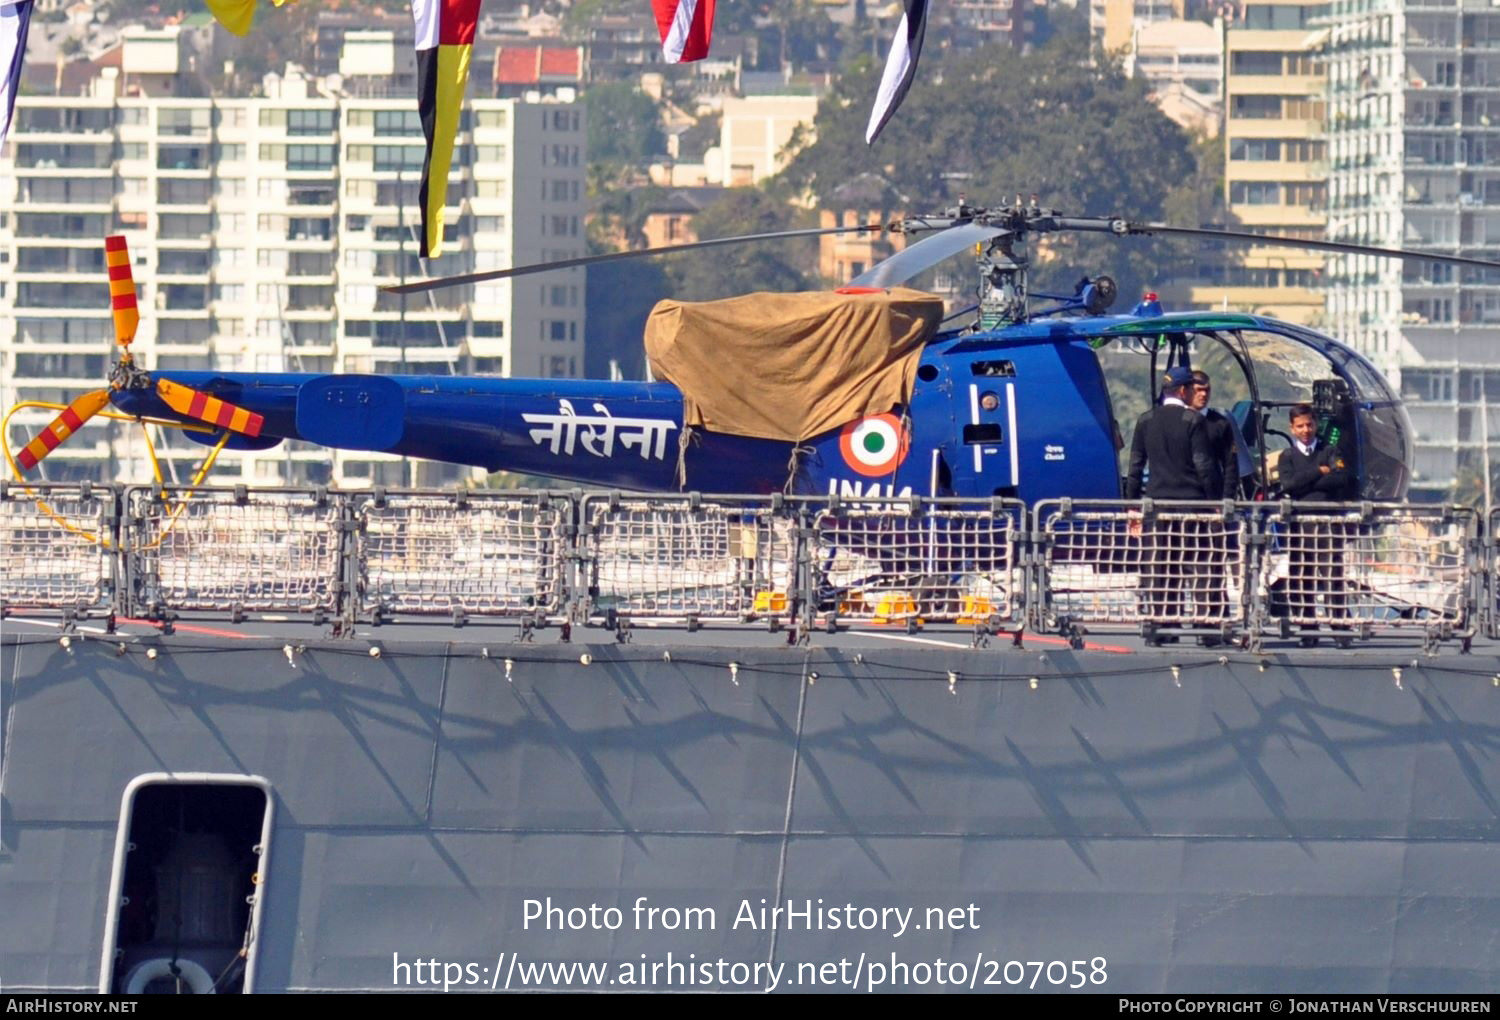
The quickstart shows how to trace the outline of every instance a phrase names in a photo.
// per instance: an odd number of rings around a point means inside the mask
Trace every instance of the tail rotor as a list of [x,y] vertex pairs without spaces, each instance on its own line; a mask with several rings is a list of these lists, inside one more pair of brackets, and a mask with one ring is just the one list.
[[264,417],[169,379],[152,379],[151,375],[135,365],[130,349],[139,325],[140,317],[126,237],[116,235],[105,238],[105,261],[108,274],[114,334],[120,355],[110,373],[108,387],[80,395],[22,449],[16,460],[23,471],[30,471],[109,404],[114,393],[125,390],[153,389],[164,403],[177,414],[254,438],[259,436],[264,424]]

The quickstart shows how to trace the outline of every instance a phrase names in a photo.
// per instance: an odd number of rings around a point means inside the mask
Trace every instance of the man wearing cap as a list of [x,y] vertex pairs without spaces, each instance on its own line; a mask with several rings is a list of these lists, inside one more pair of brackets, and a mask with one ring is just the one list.
[[[1162,402],[1139,417],[1135,428],[1125,489],[1126,499],[1199,500],[1221,498],[1224,482],[1211,447],[1203,418],[1189,407],[1188,399],[1194,373],[1185,366],[1174,366],[1163,377]],[[1157,521],[1146,536],[1142,580],[1145,614],[1154,622],[1181,623],[1182,596],[1189,561],[1196,556],[1199,535],[1188,520]]]

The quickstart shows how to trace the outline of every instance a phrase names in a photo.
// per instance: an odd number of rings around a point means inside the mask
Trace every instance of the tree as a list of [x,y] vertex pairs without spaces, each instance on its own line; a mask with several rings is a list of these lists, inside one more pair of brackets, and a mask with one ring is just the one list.
[[635,167],[645,164],[652,157],[665,152],[665,138],[660,125],[660,114],[656,102],[629,83],[602,83],[590,87],[585,95],[588,106],[588,149],[591,162]]
[[[611,360],[615,362],[626,379],[644,378],[645,361],[643,341],[646,318],[656,303],[670,294],[671,288],[666,269],[657,258],[636,258],[594,265],[588,269],[586,296],[587,336],[585,373],[592,378],[608,378]],[[604,246],[590,243],[590,254],[608,250]]]
[[[781,176],[780,186],[794,192],[807,190],[826,203],[840,183],[866,170],[885,176],[900,191],[913,197],[914,211],[938,211],[964,193],[974,205],[999,204],[1036,193],[1041,203],[1077,215],[1119,215],[1147,221],[1163,218],[1168,192],[1194,173],[1189,137],[1150,103],[1144,82],[1127,78],[1117,64],[1104,59],[1091,60],[1084,39],[1059,35],[1049,46],[1026,56],[997,45],[960,54],[926,53],[909,95],[873,147],[865,144],[864,131],[881,71],[878,62],[861,54],[820,104],[815,123],[816,142],[802,149]],[[1059,235],[1031,249],[1038,268],[1033,284],[1042,289],[1070,289],[1081,272],[1107,271],[1116,276],[1127,299],[1151,281],[1161,253],[1142,238],[1110,241],[1094,235]]]
[[[672,258],[666,267],[673,283],[673,296],[685,300],[708,300],[761,291],[795,291],[809,287],[807,273],[811,268],[807,241],[771,241],[731,246]],[[692,218],[692,228],[700,240],[789,229],[794,226],[793,208],[757,188],[728,189],[724,197]]]
[[702,161],[708,149],[720,145],[722,115],[716,112],[700,116],[696,122],[680,134],[678,140],[679,149],[678,160],[683,163],[693,163]]

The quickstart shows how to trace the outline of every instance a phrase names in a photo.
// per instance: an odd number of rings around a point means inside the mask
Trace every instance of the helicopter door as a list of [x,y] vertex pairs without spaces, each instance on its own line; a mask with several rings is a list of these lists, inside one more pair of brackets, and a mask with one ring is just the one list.
[[967,421],[961,425],[960,471],[971,471],[975,477],[975,491],[1005,495],[1013,493],[1018,483],[1019,463],[1015,369],[1013,362],[1003,359],[974,361],[973,376],[967,386]]

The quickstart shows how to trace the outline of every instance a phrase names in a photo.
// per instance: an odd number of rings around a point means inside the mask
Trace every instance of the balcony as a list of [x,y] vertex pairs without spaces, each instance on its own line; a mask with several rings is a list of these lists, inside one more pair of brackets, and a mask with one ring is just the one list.
[[207,171],[212,167],[211,150],[207,143],[195,145],[172,145],[162,144],[158,146],[156,165],[158,169],[173,171]]

